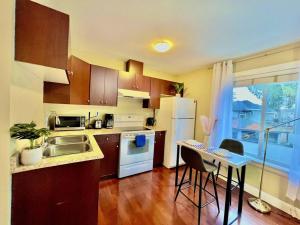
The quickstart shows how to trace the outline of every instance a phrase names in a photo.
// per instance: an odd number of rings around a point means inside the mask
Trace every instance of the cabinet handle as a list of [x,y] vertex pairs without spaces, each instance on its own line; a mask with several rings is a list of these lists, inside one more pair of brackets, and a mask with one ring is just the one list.
[[119,145],[118,145],[115,147],[119,148]]
[[87,102],[89,103],[90,101],[88,98]]
[[107,142],[109,139],[107,136],[106,138]]
[[58,205],[62,205],[66,202],[63,201],[62,202],[58,202],[54,205],[60,206]]

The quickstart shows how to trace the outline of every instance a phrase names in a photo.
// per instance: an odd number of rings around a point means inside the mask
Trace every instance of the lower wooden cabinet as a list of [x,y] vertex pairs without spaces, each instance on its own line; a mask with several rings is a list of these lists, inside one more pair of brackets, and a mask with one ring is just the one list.
[[104,159],[101,159],[100,168],[100,177],[103,178],[113,177],[117,177],[118,173],[119,161],[119,156],[120,146],[119,148],[120,140],[120,134],[109,134],[107,135],[96,135],[94,136],[100,148],[104,155]]
[[161,166],[163,164],[164,156],[165,138],[166,131],[156,131],[155,134],[155,140],[154,151],[154,155],[153,166],[156,167]]
[[11,225],[65,225],[98,225],[98,219],[99,176],[100,160],[94,160],[83,162],[46,168],[13,174],[12,177],[12,214]]

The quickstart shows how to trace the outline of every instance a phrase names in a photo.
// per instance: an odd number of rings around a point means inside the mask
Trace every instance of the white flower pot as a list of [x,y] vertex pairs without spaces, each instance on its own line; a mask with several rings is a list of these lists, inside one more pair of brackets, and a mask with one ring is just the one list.
[[181,97],[181,94],[176,94],[176,97]]
[[38,147],[40,148],[30,149],[23,149],[23,151],[21,153],[21,163],[24,165],[32,165],[37,163],[42,159],[43,153],[43,147]]

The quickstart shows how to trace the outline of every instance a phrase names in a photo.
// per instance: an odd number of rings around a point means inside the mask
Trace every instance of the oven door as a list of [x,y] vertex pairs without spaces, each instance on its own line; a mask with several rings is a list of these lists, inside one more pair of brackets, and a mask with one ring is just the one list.
[[141,147],[136,147],[135,142],[135,135],[122,135],[121,138],[120,161],[120,165],[125,165],[140,162],[149,160],[153,160],[154,148],[154,134],[146,134],[146,142],[145,146]]

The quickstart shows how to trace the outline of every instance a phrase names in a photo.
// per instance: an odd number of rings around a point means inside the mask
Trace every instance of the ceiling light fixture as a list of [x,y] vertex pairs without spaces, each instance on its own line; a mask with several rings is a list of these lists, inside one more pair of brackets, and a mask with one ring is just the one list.
[[171,42],[167,40],[162,40],[164,41],[159,41],[153,44],[153,47],[155,51],[162,53],[169,51],[172,47],[173,46],[172,42]]

